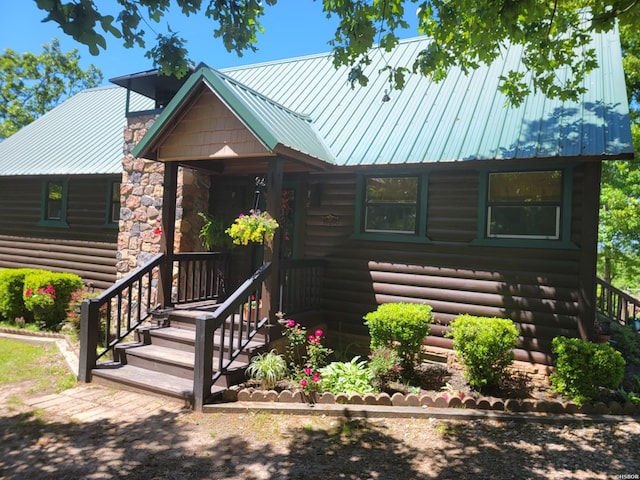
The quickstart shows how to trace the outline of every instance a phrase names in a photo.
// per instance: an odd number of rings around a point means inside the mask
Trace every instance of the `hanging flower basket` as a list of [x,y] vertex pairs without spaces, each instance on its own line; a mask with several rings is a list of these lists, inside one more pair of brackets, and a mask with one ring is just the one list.
[[276,220],[271,217],[268,212],[262,212],[259,210],[250,210],[248,215],[241,214],[235,219],[233,224],[225,231],[231,238],[236,245],[248,245],[250,242],[262,244],[265,240],[270,241],[274,238],[275,231],[279,226]]

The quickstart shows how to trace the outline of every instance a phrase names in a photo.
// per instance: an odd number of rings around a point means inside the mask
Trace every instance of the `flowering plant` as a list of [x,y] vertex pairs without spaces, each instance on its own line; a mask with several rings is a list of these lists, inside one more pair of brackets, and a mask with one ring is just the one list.
[[56,296],[55,288],[50,283],[46,287],[42,287],[35,290],[31,288],[26,289],[23,296],[25,304],[25,306],[32,311],[34,306],[45,308],[53,306],[55,302]]
[[248,215],[241,214],[235,219],[233,224],[224,231],[232,238],[234,244],[239,245],[248,245],[249,241],[262,244],[265,239],[269,241],[273,239],[275,231],[279,226],[278,222],[270,216],[268,212],[263,212],[257,210],[250,210]]
[[315,330],[314,334],[307,334],[307,329],[291,319],[284,320],[281,312],[278,312],[279,321],[284,327],[283,334],[288,340],[287,350],[286,352],[292,371],[302,377],[301,382],[306,379],[308,386],[310,380],[315,383],[320,380],[318,370],[327,364],[327,358],[333,351],[322,344],[323,330],[319,329]]

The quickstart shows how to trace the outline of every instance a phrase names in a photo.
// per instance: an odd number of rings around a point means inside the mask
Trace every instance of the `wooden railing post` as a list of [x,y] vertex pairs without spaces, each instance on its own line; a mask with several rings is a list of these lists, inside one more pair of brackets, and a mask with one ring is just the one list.
[[215,324],[213,316],[204,314],[196,319],[195,348],[194,379],[194,411],[202,411],[204,403],[211,394],[213,371],[213,335]]
[[99,304],[91,299],[85,299],[81,305],[80,336],[79,370],[78,375],[78,381],[87,383],[91,381],[91,370],[96,367],[98,339],[100,330],[99,319]]

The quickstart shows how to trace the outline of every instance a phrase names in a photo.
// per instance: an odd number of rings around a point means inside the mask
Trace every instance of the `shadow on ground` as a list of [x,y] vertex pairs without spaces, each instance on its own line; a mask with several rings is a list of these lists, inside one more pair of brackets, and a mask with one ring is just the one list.
[[450,422],[425,419],[368,419],[280,416],[263,413],[258,415],[173,413],[160,412],[142,419],[139,423],[51,421],[40,411],[13,414],[6,412],[0,418],[0,478],[8,480],[27,479],[241,479],[248,480],[271,479],[373,479],[394,480],[403,479],[512,478],[544,479],[551,478],[611,478],[615,475],[640,473],[640,465],[635,457],[640,449],[640,431],[635,423],[567,426],[479,421]]

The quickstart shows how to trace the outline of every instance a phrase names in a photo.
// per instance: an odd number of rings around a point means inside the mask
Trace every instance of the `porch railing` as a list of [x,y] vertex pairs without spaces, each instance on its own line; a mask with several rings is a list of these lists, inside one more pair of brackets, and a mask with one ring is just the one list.
[[322,288],[323,272],[326,262],[321,259],[297,259],[293,260],[283,260],[280,264],[280,292],[279,305],[280,311],[289,315],[311,310],[319,309],[322,296]]
[[267,263],[262,266],[234,292],[212,313],[205,313],[196,319],[194,382],[194,409],[199,412],[205,403],[211,395],[212,386],[227,370],[233,367],[233,363],[237,356],[241,353],[262,327],[268,323],[269,318],[261,312],[261,296],[263,284],[270,273],[271,263]]
[[[158,308],[157,292],[160,268],[166,261],[165,253],[154,257],[144,266],[105,291],[98,297],[84,300],[81,309],[80,360],[78,379],[87,382],[91,380],[91,371],[106,354],[114,351],[115,347],[129,336],[139,326],[149,319]],[[182,303],[202,301],[222,301],[224,297],[225,276],[227,272],[227,259],[224,254],[215,253],[178,253],[174,255],[174,266],[178,273],[176,289],[172,296],[173,303]]]
[[622,325],[629,325],[636,326],[635,322],[640,319],[640,299],[634,297],[628,294],[599,278],[596,278],[596,306],[597,312],[609,319]]

